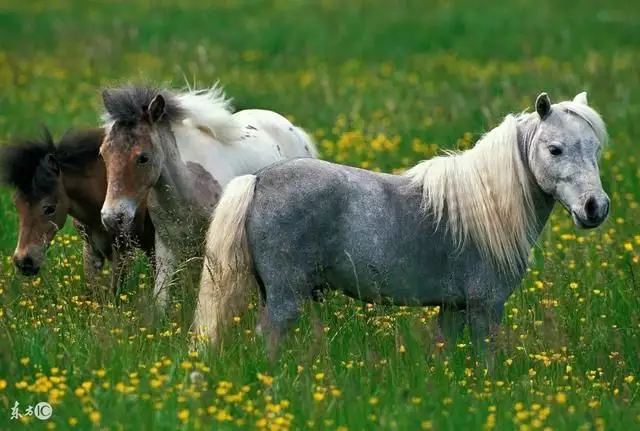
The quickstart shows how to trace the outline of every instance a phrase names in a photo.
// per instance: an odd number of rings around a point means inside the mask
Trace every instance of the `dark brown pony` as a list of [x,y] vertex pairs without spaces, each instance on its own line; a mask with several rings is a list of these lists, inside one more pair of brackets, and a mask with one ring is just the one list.
[[107,231],[102,224],[100,212],[106,194],[107,186],[105,165],[98,152],[104,136],[103,128],[73,130],[66,133],[56,145],[50,133],[45,129],[43,138],[36,140],[22,140],[14,142],[0,148],[0,169],[3,183],[15,189],[14,201],[19,219],[18,241],[13,258],[16,268],[24,275],[36,275],[39,271],[49,244],[59,230],[64,226],[68,214],[73,218],[73,224],[84,239],[83,251],[85,280],[87,284],[92,285],[96,275],[103,267],[105,260],[109,260],[112,266],[112,288],[115,292],[125,271],[126,263],[125,255],[134,246],[141,248],[153,264],[154,228],[145,206],[141,207],[136,214],[134,230],[128,238],[117,237]]

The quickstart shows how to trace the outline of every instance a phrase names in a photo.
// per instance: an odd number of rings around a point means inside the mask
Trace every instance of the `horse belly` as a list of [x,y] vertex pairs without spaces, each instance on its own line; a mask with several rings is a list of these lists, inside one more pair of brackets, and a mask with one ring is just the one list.
[[445,302],[462,303],[462,295],[457,287],[442,277],[440,271],[429,271],[421,262],[405,260],[401,262],[395,261],[390,257],[387,261],[380,263],[372,263],[369,256],[364,255],[359,263],[346,262],[327,272],[326,277],[330,285],[335,289],[341,290],[350,297],[370,303],[417,306],[439,305]]

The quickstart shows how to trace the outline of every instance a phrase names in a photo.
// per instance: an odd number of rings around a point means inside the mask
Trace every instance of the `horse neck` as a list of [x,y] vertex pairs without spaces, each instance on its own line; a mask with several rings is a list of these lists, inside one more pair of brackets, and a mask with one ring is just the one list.
[[89,163],[81,171],[77,171],[64,170],[62,176],[62,183],[69,200],[69,215],[89,227],[101,227],[101,220],[100,211],[106,195],[107,186],[106,169],[102,158],[97,158],[93,163]]
[[542,190],[539,186],[532,173],[530,168],[529,157],[537,128],[536,118],[532,115],[521,120],[518,124],[518,148],[521,161],[526,167],[527,176],[529,184],[529,188],[536,218],[535,231],[531,233],[534,237],[531,241],[536,241],[546,224],[555,205],[555,201],[553,197]]
[[167,138],[161,140],[165,157],[164,163],[158,180],[152,189],[153,199],[161,210],[165,213],[172,214],[190,214],[197,205],[197,201],[193,192],[194,179],[186,164],[182,159],[177,145],[175,136],[170,130],[166,130]]

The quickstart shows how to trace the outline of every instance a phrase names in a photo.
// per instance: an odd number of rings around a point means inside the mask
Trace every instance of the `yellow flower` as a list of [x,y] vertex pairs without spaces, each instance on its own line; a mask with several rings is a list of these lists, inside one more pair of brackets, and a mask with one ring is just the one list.
[[574,282],[572,282],[569,284],[569,288],[572,289],[577,289],[578,287],[578,283]]
[[633,375],[629,375],[624,378],[624,381],[629,384],[631,384],[634,380],[635,379]]
[[624,244],[624,249],[627,251],[632,251],[633,249],[633,245],[629,242],[628,242]]
[[431,430],[433,427],[433,422],[430,420],[425,421],[421,422],[421,429],[424,430]]
[[562,404],[566,403],[567,399],[566,394],[565,394],[562,392],[558,392],[555,397],[555,399],[558,404]]
[[28,357],[24,357],[20,359],[20,363],[25,366],[30,362],[30,359]]
[[186,422],[188,420],[189,416],[189,412],[187,409],[183,409],[178,413],[178,417],[182,422]]
[[259,373],[257,375],[258,380],[259,380],[264,384],[268,386],[272,385],[274,378],[265,374]]
[[75,427],[77,425],[78,421],[78,419],[74,417],[70,417],[68,420],[68,422],[71,427]]
[[325,396],[324,393],[320,392],[314,392],[313,397],[315,401],[319,402],[323,400]]
[[101,416],[100,412],[96,411],[92,411],[89,415],[89,418],[92,423],[99,423],[101,418]]
[[105,377],[106,373],[106,370],[102,369],[99,369],[94,372],[97,377],[101,378]]
[[324,379],[325,375],[324,373],[319,373],[315,374],[315,379],[319,381],[322,381]]
[[374,406],[378,404],[379,403],[379,399],[376,397],[370,397],[368,401],[370,405]]
[[7,381],[3,379],[0,379],[0,390],[4,390],[7,386]]

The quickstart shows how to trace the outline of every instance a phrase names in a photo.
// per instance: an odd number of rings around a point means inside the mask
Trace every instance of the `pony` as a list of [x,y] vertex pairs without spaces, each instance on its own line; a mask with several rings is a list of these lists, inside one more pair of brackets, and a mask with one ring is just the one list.
[[268,357],[275,362],[281,343],[301,312],[301,307],[317,290],[334,289],[365,302],[394,305],[439,306],[438,333],[451,347],[468,323],[474,350],[482,356],[486,351],[485,338],[493,339],[503,313],[504,304],[523,279],[531,249],[545,225],[557,200],[566,208],[579,228],[594,228],[603,223],[609,212],[610,199],[601,186],[598,164],[599,152],[608,139],[605,125],[599,114],[589,106],[584,91],[571,100],[552,104],[548,95],[542,92],[535,101],[535,112],[507,115],[499,125],[487,133],[471,149],[439,156],[422,162],[400,175],[378,173],[321,160],[301,159],[277,163],[254,174],[238,177],[228,184],[216,208],[207,235],[206,254],[194,323],[198,338],[217,344],[225,324],[246,310],[250,291],[256,288],[265,307],[259,317]]
[[112,265],[111,289],[115,293],[126,270],[126,255],[133,246],[139,246],[152,261],[154,229],[147,210],[143,204],[135,215],[135,227],[131,241],[125,241],[108,232],[102,225],[100,212],[106,193],[106,170],[98,151],[105,132],[99,128],[91,128],[71,130],[64,134],[57,144],[45,126],[43,136],[39,139],[17,139],[1,148],[0,167],[2,183],[16,189],[13,198],[19,221],[18,239],[13,258],[14,265],[21,274],[31,277],[38,274],[45,258],[46,250],[58,231],[64,226],[68,215],[73,218],[73,225],[83,238],[83,267],[86,283],[95,288],[94,282],[97,274],[103,267],[107,259]]
[[222,190],[233,177],[254,172],[282,159],[317,157],[317,151],[313,140],[302,128],[295,126],[280,114],[269,110],[251,109],[234,112],[222,88],[217,84],[207,89],[168,90],[147,85],[128,84],[103,90],[105,137],[100,152],[106,164],[108,181],[107,194],[101,212],[102,222],[111,231],[128,232],[131,228],[133,218],[141,203],[146,202],[155,228],[156,272],[154,295],[163,309],[166,304],[168,287],[178,269],[185,265],[187,275],[197,286],[207,227]]

